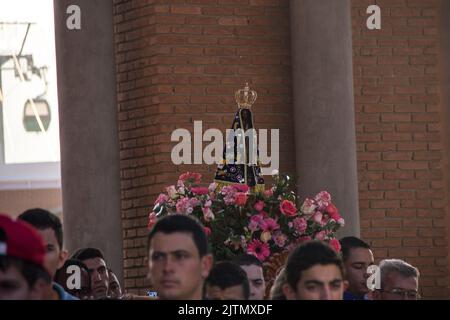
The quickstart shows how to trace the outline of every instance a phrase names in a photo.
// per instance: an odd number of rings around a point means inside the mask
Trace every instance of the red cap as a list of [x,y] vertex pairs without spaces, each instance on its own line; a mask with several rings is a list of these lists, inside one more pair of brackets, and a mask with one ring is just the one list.
[[19,221],[15,221],[6,215],[0,214],[0,256],[7,256],[22,259],[33,263],[45,269],[44,265],[45,249],[44,241],[38,232],[31,226],[25,222]]

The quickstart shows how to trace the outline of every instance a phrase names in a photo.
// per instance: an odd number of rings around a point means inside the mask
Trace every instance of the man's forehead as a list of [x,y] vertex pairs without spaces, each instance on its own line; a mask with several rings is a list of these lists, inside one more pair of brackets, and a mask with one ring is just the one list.
[[327,283],[331,281],[338,280],[342,280],[342,274],[339,267],[334,264],[327,265],[315,265],[308,269],[303,271],[301,275],[301,282],[311,281],[315,281]]
[[357,261],[367,262],[368,261],[372,262],[374,259],[372,251],[370,250],[371,249],[358,247],[359,248],[351,248],[349,251],[349,255],[348,260]]
[[241,265],[240,267],[246,272],[248,277],[251,278],[261,278],[263,275],[263,271],[262,267],[255,265]]
[[181,251],[195,251],[196,247],[193,239],[191,234],[183,232],[167,233],[158,232],[154,236],[151,241],[150,246],[150,251],[168,252]]
[[46,229],[36,229],[43,239],[46,245],[51,244],[56,244],[58,243],[55,232],[53,229],[49,228],[44,228]]
[[87,259],[83,261],[86,266],[90,269],[94,267],[96,267],[105,266],[106,268],[106,263],[103,259],[99,257],[97,257],[93,258]]

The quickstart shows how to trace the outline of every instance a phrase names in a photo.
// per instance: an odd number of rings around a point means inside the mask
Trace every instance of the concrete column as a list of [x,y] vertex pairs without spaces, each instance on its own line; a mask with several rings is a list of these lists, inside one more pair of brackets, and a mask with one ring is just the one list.
[[322,190],[328,190],[347,223],[338,236],[352,235],[359,236],[359,221],[357,175],[352,62],[352,37],[350,0],[290,0],[291,43],[292,53],[296,161],[299,184],[299,194],[303,196],[312,196]]
[[[102,250],[110,267],[123,279],[122,229],[121,224],[119,155],[113,32],[113,2],[102,0],[54,0],[58,86],[61,150],[61,165],[64,231],[67,248],[72,251],[81,247],[92,246]],[[66,13],[69,5],[76,5],[80,8],[81,30],[69,30],[66,25],[66,21],[73,13]]]

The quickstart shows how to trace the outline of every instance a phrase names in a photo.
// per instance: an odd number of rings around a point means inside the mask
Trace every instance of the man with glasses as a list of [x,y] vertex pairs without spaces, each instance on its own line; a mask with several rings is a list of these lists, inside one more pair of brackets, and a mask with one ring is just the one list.
[[387,259],[381,261],[379,265],[380,269],[381,279],[380,283],[382,287],[372,292],[372,298],[375,300],[416,300],[420,298],[418,291],[419,272],[418,269],[404,261],[399,259]]

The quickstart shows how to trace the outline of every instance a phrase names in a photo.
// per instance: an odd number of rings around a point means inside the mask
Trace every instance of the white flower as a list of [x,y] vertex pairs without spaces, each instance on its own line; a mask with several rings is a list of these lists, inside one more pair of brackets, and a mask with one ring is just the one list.
[[301,213],[302,212],[306,215],[310,215],[314,213],[316,209],[316,204],[315,206],[314,201],[308,198],[303,202],[301,209]]
[[217,183],[211,183],[208,188],[208,189],[210,192],[214,192],[215,191],[217,187]]
[[177,197],[177,191],[174,185],[172,185],[168,187],[167,186],[166,190],[168,194],[171,199],[176,199]]

